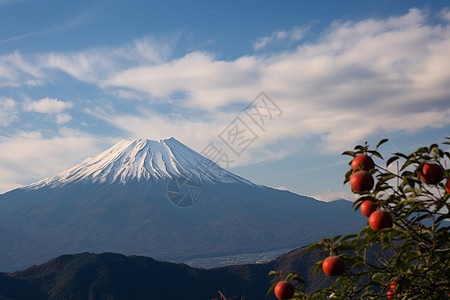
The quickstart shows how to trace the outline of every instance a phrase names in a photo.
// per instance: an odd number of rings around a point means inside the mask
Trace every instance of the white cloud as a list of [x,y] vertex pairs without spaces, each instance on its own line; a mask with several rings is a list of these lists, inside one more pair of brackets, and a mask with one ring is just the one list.
[[305,32],[308,28],[303,28],[296,26],[289,31],[285,31],[279,30],[275,31],[269,36],[258,38],[255,42],[253,46],[254,50],[259,50],[271,44],[277,44],[283,41],[297,41],[301,40],[304,36]]
[[148,98],[148,94],[144,93],[140,93],[135,91],[118,89],[119,90],[108,91],[108,93],[118,98],[123,99],[130,99],[143,100],[144,98]]
[[329,190],[328,189],[325,193],[313,195],[312,197],[318,200],[325,202],[329,202],[342,199],[351,201],[355,201],[357,197],[354,195],[350,193],[342,192],[333,192]]
[[[147,93],[151,97],[171,100],[179,107],[208,112],[208,117],[193,122],[187,121],[182,124],[183,131],[197,132],[198,130],[218,132],[224,124],[219,111],[228,105],[240,103],[243,107],[261,91],[266,91],[286,113],[271,126],[271,133],[264,133],[264,145],[270,145],[278,140],[306,138],[312,135],[321,137],[325,151],[338,151],[375,134],[403,131],[412,131],[427,127],[441,127],[450,125],[450,108],[447,103],[450,92],[450,28],[426,24],[427,17],[421,10],[411,9],[407,15],[378,20],[370,19],[357,22],[335,23],[317,42],[299,46],[293,51],[264,56],[244,56],[232,61],[217,60],[211,53],[194,52],[177,59],[151,66],[130,68],[114,74],[101,83],[103,88],[116,87]],[[172,126],[173,118],[158,117],[158,126],[151,127],[148,116],[135,115],[110,119],[112,124],[133,133],[142,132],[151,128],[161,128],[161,132],[168,132]],[[176,101],[170,97],[176,92],[182,92],[187,96]],[[274,36],[281,39],[286,35],[278,31]]]
[[214,60],[212,55],[201,52],[193,52],[179,59],[154,66],[131,68],[119,73],[104,81],[102,86],[124,87],[146,93],[153,97],[171,98],[172,95],[178,92],[186,92],[187,98],[184,105],[201,108],[212,108],[223,105],[227,105],[231,102],[246,102],[255,96],[255,87],[259,80],[254,76],[260,73],[257,57],[242,57],[232,62]]
[[24,104],[24,110],[30,112],[37,112],[47,114],[57,114],[65,110],[73,107],[73,104],[71,102],[67,102],[61,101],[57,99],[47,97],[40,100],[28,102]]
[[[0,79],[7,83],[20,83],[18,74],[25,73],[38,84],[55,75],[48,70],[59,70],[86,82],[95,84],[117,98],[138,99],[142,100],[135,113],[124,114],[120,101],[110,101],[103,112],[93,104],[89,111],[95,116],[126,132],[131,137],[165,138],[171,135],[200,147],[213,138],[261,91],[266,91],[284,111],[284,115],[271,125],[253,145],[268,157],[278,158],[291,152],[283,149],[270,150],[268,145],[275,145],[278,141],[299,140],[313,136],[320,138],[326,151],[339,151],[373,135],[402,131],[414,131],[429,127],[441,127],[450,125],[450,110],[448,103],[450,92],[450,26],[429,25],[424,11],[412,8],[406,15],[382,19],[369,19],[356,22],[335,22],[317,40],[302,44],[293,50],[261,55],[246,55],[233,60],[220,60],[212,53],[195,51],[174,59],[169,59],[177,36],[162,41],[148,36],[117,48],[100,48],[74,53],[49,53],[25,59],[17,53],[2,62],[14,60],[14,63],[0,63]],[[259,47],[279,42],[302,39],[305,28],[295,27],[288,31],[274,31]],[[148,102],[171,103],[171,107],[162,112],[157,110],[150,111]],[[52,111],[49,107],[33,103],[31,110]],[[64,109],[54,103],[53,114],[60,114]]]
[[438,15],[438,17],[439,17],[444,20],[450,22],[450,11],[449,7],[446,7],[442,9]]
[[279,187],[275,187],[275,189],[284,190],[288,191],[288,188],[284,186],[277,186]]
[[71,115],[67,114],[58,114],[56,117],[56,122],[59,124],[63,124],[71,121],[72,119]]
[[17,120],[17,117],[16,104],[14,100],[10,98],[0,97],[0,126],[4,126],[4,127],[8,126],[11,122]]
[[25,85],[30,86],[42,86],[44,84],[42,80],[34,79],[30,79],[25,81]]
[[[98,108],[94,110],[87,109],[86,112],[104,121],[114,125],[126,131],[128,136],[124,137],[129,139],[138,138],[146,138],[156,140],[174,137],[201,152],[200,147],[204,147],[206,141],[217,135],[216,128],[208,123],[201,120],[191,119],[185,117],[178,114],[164,115],[153,112],[142,108],[139,116],[129,114],[117,113]],[[221,122],[220,117],[214,122]]]
[[17,132],[9,137],[4,137],[0,136],[0,193],[2,193],[21,185],[25,185],[54,175],[81,162],[87,157],[98,154],[114,142],[107,138],[100,139],[85,133],[63,128],[58,136],[47,138],[42,137],[41,132]]
[[[298,143],[289,140],[296,128],[286,131],[289,120],[285,120],[283,115],[279,117],[274,117],[272,121],[266,120],[267,124],[264,132],[242,111],[232,111],[228,112],[218,111],[208,112],[202,117],[196,117],[194,109],[187,109],[181,113],[161,114],[147,109],[142,105],[138,106],[139,115],[121,113],[98,107],[94,109],[86,109],[87,113],[125,131],[127,139],[146,138],[157,140],[170,137],[174,137],[200,153],[211,141],[233,161],[230,166],[220,165],[227,168],[252,164],[263,161],[276,161],[298,151]],[[239,156],[233,153],[219,136],[222,132],[237,116],[256,134],[256,138],[244,152]],[[248,100],[249,104],[256,95]]]

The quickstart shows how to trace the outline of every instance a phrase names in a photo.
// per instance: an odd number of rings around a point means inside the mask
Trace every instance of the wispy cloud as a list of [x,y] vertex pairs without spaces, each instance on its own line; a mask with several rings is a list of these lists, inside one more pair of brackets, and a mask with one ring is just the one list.
[[450,10],[447,6],[446,8],[443,8],[438,15],[438,17],[439,17],[444,20],[448,22],[450,22]]
[[8,126],[11,122],[17,119],[17,115],[16,104],[14,100],[10,98],[0,97],[0,126],[4,126],[4,127]]
[[56,70],[66,73],[83,82],[100,84],[102,81],[116,73],[132,67],[154,65],[163,63],[171,56],[173,48],[179,37],[179,33],[174,33],[163,39],[157,39],[151,36],[145,36],[120,47],[99,47],[77,52],[54,52],[31,55],[23,55],[18,51],[11,54],[0,56],[0,86],[9,86],[14,87],[42,85],[53,80],[59,74],[54,74]]
[[23,2],[23,0],[0,0],[0,6],[2,6],[10,4],[17,4],[19,2]]
[[82,81],[91,82],[96,83],[99,79],[103,70],[112,70],[114,66],[114,62],[109,57],[108,53],[99,49],[95,49],[86,52],[74,53],[51,53],[42,55],[40,63],[43,68],[58,70],[66,73]]
[[[40,36],[58,33],[67,31],[75,27],[87,22],[93,15],[92,11],[86,10],[86,11],[63,23],[59,24],[52,25],[51,27],[39,30],[29,32],[25,33],[15,36],[0,40],[0,45],[3,44],[12,42],[20,40],[31,37]],[[0,5],[5,4],[20,2],[18,1],[12,1],[5,0],[0,1]]]
[[308,27],[302,27],[296,26],[287,31],[283,30],[277,30],[273,32],[270,36],[262,37],[258,38],[253,45],[254,50],[259,50],[269,45],[278,44],[282,42],[291,41],[298,41],[303,38],[305,33],[308,29]]
[[159,40],[151,36],[145,36],[121,47],[112,48],[104,47],[94,48],[86,51],[70,53],[47,53],[39,56],[39,63],[42,69],[55,69],[66,73],[82,81],[100,84],[111,75],[132,67],[154,65],[164,63],[171,55],[172,49],[178,38],[178,34],[173,34],[162,40]]
[[29,62],[25,60],[19,52],[15,51],[14,53],[6,55],[0,56],[0,87],[5,86],[18,87],[22,85],[30,85],[34,86],[40,84],[40,79],[44,77],[44,75],[41,71],[39,64],[34,61]]

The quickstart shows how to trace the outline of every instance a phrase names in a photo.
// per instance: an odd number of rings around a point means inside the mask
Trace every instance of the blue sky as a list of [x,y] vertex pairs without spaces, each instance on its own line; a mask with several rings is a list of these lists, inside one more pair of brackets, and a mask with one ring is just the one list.
[[[342,197],[352,199],[348,186],[341,185],[349,160],[339,154],[366,140],[373,145],[383,138],[392,140],[383,149],[386,155],[394,151],[409,152],[420,146],[443,141],[450,133],[450,12],[448,1],[112,1],[23,1],[0,0],[0,147],[0,193],[53,175],[99,153],[121,139],[147,138],[156,140],[174,137],[199,152],[212,143],[230,156],[230,170],[259,184],[286,188],[292,191],[326,200]],[[237,117],[252,129],[257,137],[240,155],[234,154],[219,136]],[[279,109],[262,129],[250,120],[243,110],[264,91]]]

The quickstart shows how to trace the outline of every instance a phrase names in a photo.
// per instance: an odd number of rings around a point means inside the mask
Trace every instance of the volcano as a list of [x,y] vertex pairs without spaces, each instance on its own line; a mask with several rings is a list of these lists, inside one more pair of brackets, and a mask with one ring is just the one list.
[[366,219],[352,211],[351,202],[342,200],[326,203],[304,196],[255,184],[222,168],[175,139],[171,138],[158,141],[142,139],[130,141],[121,141],[104,152],[52,177],[0,195],[0,236],[2,243],[0,250],[0,271],[12,271],[41,263],[59,255],[86,252],[114,252],[129,255],[143,255],[162,260],[172,260],[181,261],[189,258],[260,252],[278,249],[296,248],[336,234],[354,233],[365,224]]

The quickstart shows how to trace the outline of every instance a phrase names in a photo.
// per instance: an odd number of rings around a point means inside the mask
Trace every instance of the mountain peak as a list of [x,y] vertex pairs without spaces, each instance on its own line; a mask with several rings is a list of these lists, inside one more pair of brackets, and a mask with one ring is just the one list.
[[167,139],[162,139],[158,141],[145,139],[121,140],[110,148],[96,156],[85,160],[81,164],[62,172],[53,177],[37,182],[29,187],[38,188],[46,186],[56,187],[73,182],[110,183],[120,183],[124,184],[130,181],[151,181],[166,180],[174,177],[197,178],[202,181],[232,183],[252,183],[222,168],[172,137]]

